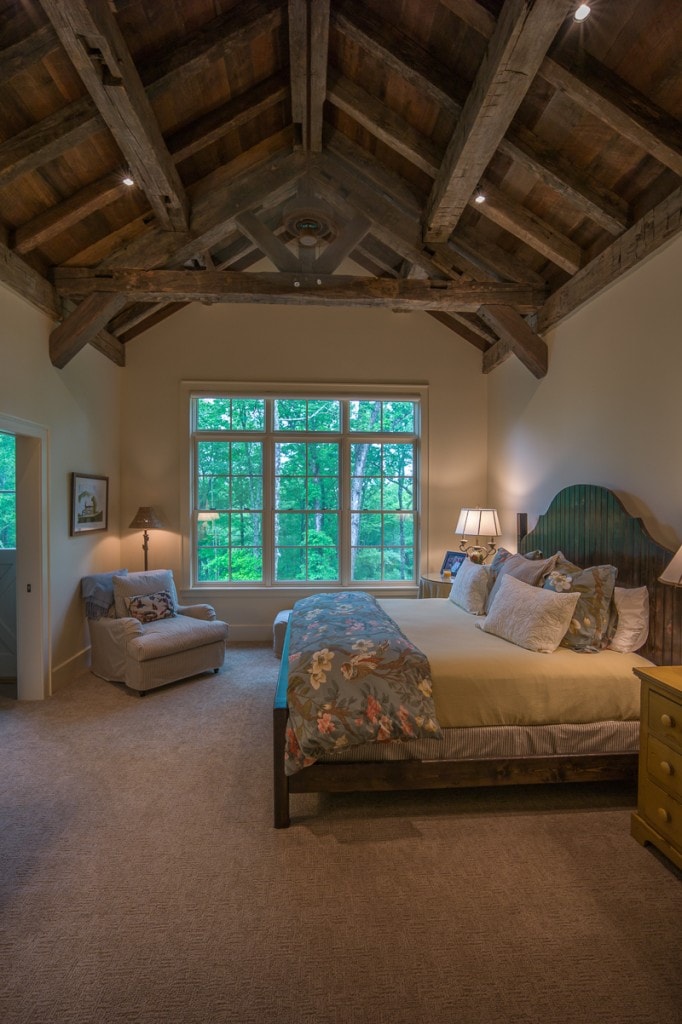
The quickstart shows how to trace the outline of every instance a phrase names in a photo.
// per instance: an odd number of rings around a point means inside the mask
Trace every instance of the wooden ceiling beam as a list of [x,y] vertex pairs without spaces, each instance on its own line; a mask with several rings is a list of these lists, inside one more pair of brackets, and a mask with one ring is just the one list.
[[[285,99],[287,92],[285,76],[276,75],[195,121],[190,125],[168,137],[167,144],[173,160],[176,164],[245,124],[273,105]],[[24,253],[39,247],[69,228],[73,224],[117,199],[126,189],[118,177],[110,174],[75,193],[17,229],[14,235],[14,247],[17,252]]]
[[55,270],[55,287],[63,297],[83,299],[76,312],[76,316],[93,296],[114,296],[121,305],[131,301],[162,301],[259,302],[308,305],[381,307],[468,312],[477,312],[482,305],[510,305],[522,312],[533,312],[544,302],[545,292],[525,286],[505,283],[487,283],[415,279],[362,278],[338,275],[276,273],[250,274],[224,271],[162,270],[126,270],[92,271],[88,269],[66,268]]
[[154,99],[171,88],[181,90],[183,81],[212,72],[214,63],[222,59],[229,63],[240,59],[244,53],[258,38],[278,30],[284,19],[284,10],[281,0],[241,0],[229,10],[208,22],[175,46],[167,48],[141,63],[140,74],[150,99]]
[[[125,265],[148,269],[174,263],[179,265],[219,243],[235,227],[235,218],[239,213],[256,208],[259,202],[276,203],[291,192],[304,167],[301,158],[291,154],[283,154],[280,158],[266,161],[259,167],[218,183],[215,178],[194,201],[191,237],[183,237],[157,228],[135,238],[119,252],[106,261],[107,266]],[[116,295],[93,295],[79,306],[51,333],[50,353],[55,365],[63,367],[121,310],[128,300],[119,303]]]
[[46,24],[15,44],[0,50],[0,79],[4,84],[16,75],[24,72],[27,68],[41,60],[59,47],[59,40],[54,30],[50,24]]
[[[53,320],[58,319],[64,311],[70,311],[74,305],[67,301],[63,303],[52,285],[3,243],[0,241],[0,282],[24,300],[48,315]],[[91,341],[96,348],[118,365],[125,365],[124,350],[116,338],[108,332],[99,329],[93,333]]]
[[70,0],[69,5],[55,0],[41,0],[42,5],[74,66],[127,161],[133,178],[143,190],[161,226],[172,231],[187,230],[189,215],[189,203],[182,183],[164,141],[136,67],[107,0]]
[[198,118],[190,124],[167,137],[167,145],[175,164],[179,163],[248,123],[273,106],[287,98],[288,92],[287,76],[283,73],[278,73],[265,80],[246,92],[231,98],[228,102]]
[[301,140],[305,152],[320,153],[322,146],[323,107],[326,94],[330,0],[288,0],[289,24],[289,45],[292,115],[294,122],[300,126]]
[[479,316],[494,329],[501,339],[530,371],[539,380],[548,373],[548,351],[545,343],[516,311],[506,306],[490,304],[480,308]]
[[[362,161],[354,161],[353,154],[358,149],[338,135],[332,135],[328,143],[330,155],[322,154],[315,169],[321,182],[333,183],[337,193],[343,193],[352,204],[367,215],[373,222],[372,232],[401,255],[428,269],[431,277],[440,270],[451,279],[457,275],[450,265],[439,264],[437,254],[424,254],[421,237],[415,238],[419,233],[419,212],[415,200],[412,213],[400,208],[393,197],[392,182],[394,175],[376,170],[377,187],[363,181],[363,170],[370,160],[365,156]],[[548,355],[546,344],[512,307],[507,307],[507,313],[498,313],[498,319],[504,323],[506,334],[514,334],[514,353],[534,376],[541,377],[547,373]],[[329,202],[335,203],[333,188],[328,195]],[[485,307],[478,309],[478,315],[482,320]]]
[[124,294],[118,294],[104,296],[94,295],[79,304],[50,334],[49,345],[50,358],[54,366],[61,369],[87,344],[93,341],[97,334],[106,327],[110,319],[124,307],[128,300]]
[[62,155],[68,149],[74,147],[105,127],[89,96],[85,96],[71,103],[0,144],[0,188],[4,188],[11,184],[19,177]]
[[120,197],[127,189],[118,176],[111,174],[81,189],[66,200],[51,207],[14,231],[14,250],[21,254],[28,252],[45,244],[52,238],[67,230],[73,225],[81,221],[92,213],[103,208]]
[[250,211],[245,211],[235,217],[235,223],[238,229],[258,247],[278,270],[284,273],[294,273],[300,270],[300,263],[298,258],[273,232],[266,224]]
[[[499,144],[498,151],[521,165],[544,184],[555,191],[582,213],[613,234],[618,234],[630,224],[629,207],[622,199],[596,181],[589,173],[578,174],[570,164],[525,128],[513,125]],[[343,76],[335,74],[330,76],[327,98],[331,104],[344,112],[378,139],[435,179],[439,172],[444,152],[380,100]]]
[[484,172],[528,90],[547,51],[569,9],[568,0],[507,0],[504,6],[450,142],[427,204],[425,222],[425,237],[428,242],[446,241],[456,226]]
[[337,236],[323,251],[316,259],[313,268],[315,273],[324,274],[333,274],[343,261],[360,243],[372,226],[370,220],[359,212],[353,219],[344,225]]
[[628,139],[678,175],[682,177],[682,133],[679,122],[657,106],[585,51],[572,48],[565,51],[563,47],[542,68],[543,77],[554,87],[567,95],[575,102],[620,135]]
[[470,207],[509,232],[559,267],[571,274],[576,273],[584,263],[583,251],[568,238],[553,228],[520,204],[508,198],[502,190],[493,185],[492,181],[482,178],[481,183],[482,189],[486,196],[486,202],[477,205],[473,196],[469,200]]
[[[593,57],[575,41],[562,40],[561,48],[544,59],[538,71],[539,76],[555,88],[563,92],[584,109],[666,165],[682,175],[682,145],[679,124]],[[490,38],[495,28],[496,19],[475,0],[439,0],[459,18],[485,38]]]
[[538,319],[538,329],[543,333],[556,325],[650,255],[682,232],[682,186],[670,195],[609,246],[549,298],[540,312]]

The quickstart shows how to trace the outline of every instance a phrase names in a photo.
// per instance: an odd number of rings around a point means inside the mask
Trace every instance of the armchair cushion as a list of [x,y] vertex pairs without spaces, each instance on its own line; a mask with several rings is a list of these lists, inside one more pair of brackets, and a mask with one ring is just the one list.
[[165,590],[170,594],[174,606],[179,605],[172,570],[155,570],[131,573],[123,575],[113,575],[113,588],[116,617],[121,618],[130,614],[125,599],[141,597]]

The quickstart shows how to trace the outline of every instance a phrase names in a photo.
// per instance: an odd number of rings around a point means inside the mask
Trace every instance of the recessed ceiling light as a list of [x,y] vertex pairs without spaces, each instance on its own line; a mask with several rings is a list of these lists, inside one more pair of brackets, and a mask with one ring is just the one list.
[[591,9],[589,5],[584,3],[578,7],[573,16],[575,21],[580,22],[584,21],[588,17],[590,13]]
[[135,183],[133,178],[127,173],[122,179],[122,183],[127,186],[130,187],[134,186]]
[[486,197],[484,193],[479,190],[477,190],[474,198],[474,202],[478,204],[482,204],[486,201]]

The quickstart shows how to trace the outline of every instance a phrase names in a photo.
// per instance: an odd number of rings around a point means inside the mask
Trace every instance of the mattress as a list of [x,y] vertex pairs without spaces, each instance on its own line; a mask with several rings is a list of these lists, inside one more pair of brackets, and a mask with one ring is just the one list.
[[526,726],[638,721],[640,705],[640,684],[632,668],[650,665],[647,659],[635,654],[623,654],[606,650],[598,653],[580,653],[560,647],[550,654],[531,652],[481,630],[475,625],[481,619],[462,610],[448,599],[409,600],[381,599],[380,604],[406,634],[427,656],[430,662],[435,706],[440,725],[444,728],[507,726]]

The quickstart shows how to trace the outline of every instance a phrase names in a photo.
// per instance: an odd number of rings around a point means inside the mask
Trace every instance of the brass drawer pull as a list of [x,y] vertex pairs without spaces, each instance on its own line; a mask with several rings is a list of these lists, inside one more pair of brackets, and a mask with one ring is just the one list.
[[673,728],[675,725],[675,720],[670,714],[665,713],[660,716],[661,725],[665,728]]
[[671,816],[669,811],[662,807],[657,808],[657,813],[659,817],[663,822],[668,823],[671,821]]
[[660,767],[663,773],[670,776],[674,775],[674,769],[673,765],[669,762],[664,760],[660,762]]

